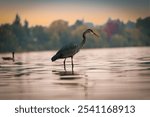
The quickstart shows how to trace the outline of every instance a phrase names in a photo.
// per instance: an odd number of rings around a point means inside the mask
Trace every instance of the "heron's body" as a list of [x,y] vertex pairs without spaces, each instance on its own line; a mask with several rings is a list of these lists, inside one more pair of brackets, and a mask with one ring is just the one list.
[[61,59],[71,57],[75,55],[80,49],[76,44],[71,43],[67,45],[61,48],[57,53],[55,53],[57,54],[52,57],[52,61],[54,61],[58,59]]
[[79,51],[83,46],[86,40],[86,35],[85,37],[86,33],[87,33],[91,32],[97,36],[91,29],[87,29],[83,34],[83,39],[81,43],[77,45],[78,44],[69,43],[71,44],[66,45],[63,47],[53,56],[51,60],[54,61],[58,59],[64,59],[64,69],[66,69],[65,64],[66,58],[71,57],[72,63],[72,71],[73,69],[73,57],[78,51],[79,53]]

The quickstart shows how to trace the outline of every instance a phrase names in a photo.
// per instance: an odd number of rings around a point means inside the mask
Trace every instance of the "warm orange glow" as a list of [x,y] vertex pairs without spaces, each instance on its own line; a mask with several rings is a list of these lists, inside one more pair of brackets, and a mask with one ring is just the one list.
[[54,21],[54,20],[61,19],[65,20],[69,22],[69,24],[73,24],[77,19],[83,19],[88,22],[92,22],[95,24],[104,24],[108,19],[108,18],[124,20],[122,21],[126,22],[129,20],[135,21],[137,18],[142,17],[149,14],[148,11],[144,14],[140,13],[140,10],[138,13],[130,9],[127,10],[122,8],[123,9],[114,8],[108,7],[110,8],[105,7],[95,8],[94,7],[90,8],[86,6],[82,7],[78,5],[71,5],[69,6],[65,5],[57,4],[57,6],[49,5],[44,5],[36,4],[35,6],[25,7],[22,8],[18,7],[17,8],[14,6],[9,9],[5,8],[6,7],[1,8],[0,13],[1,18],[0,19],[0,24],[8,22],[11,23],[14,19],[17,12],[21,17],[22,21],[26,19],[29,21],[30,26],[33,25],[43,25],[47,26],[51,24],[50,23]]

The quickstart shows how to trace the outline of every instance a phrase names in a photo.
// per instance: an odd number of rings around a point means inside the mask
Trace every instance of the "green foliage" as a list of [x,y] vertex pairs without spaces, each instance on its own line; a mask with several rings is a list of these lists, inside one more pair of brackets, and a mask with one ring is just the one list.
[[[61,20],[57,20],[55,21],[48,27],[39,26],[29,27],[29,22],[25,19],[23,26],[21,23],[21,19],[19,15],[17,14],[12,24],[4,24],[0,25],[0,52],[22,51],[31,51],[48,50],[57,49],[68,43],[72,42],[77,44],[81,42],[82,40],[82,34],[88,27],[92,25],[92,23],[85,23],[81,20],[77,20],[74,25],[70,26],[69,26],[67,21]],[[84,48],[93,48],[112,47],[116,47],[137,46],[150,46],[150,32],[149,28],[150,26],[150,17],[148,17],[144,19],[139,18],[136,23],[130,21],[126,24],[125,24],[119,20],[113,20],[109,19],[104,25],[100,26],[93,26],[92,29],[99,35],[98,39],[90,35],[87,36],[87,40],[84,46]]]

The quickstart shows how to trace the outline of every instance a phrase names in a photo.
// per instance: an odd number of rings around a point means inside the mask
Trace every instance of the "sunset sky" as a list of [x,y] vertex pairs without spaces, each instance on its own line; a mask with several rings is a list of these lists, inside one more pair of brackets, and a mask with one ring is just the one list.
[[87,22],[92,22],[95,24],[101,24],[105,23],[108,19],[109,18],[116,19],[118,18],[123,21],[126,22],[129,20],[134,21],[138,18],[141,17],[143,18],[147,16],[150,16],[150,0],[0,0],[0,24],[5,23],[11,23],[14,19],[17,12],[21,17],[22,21],[26,19],[28,20],[30,25],[40,25],[49,26],[51,22],[58,19],[62,19],[68,21],[70,25],[74,23],[77,19],[83,19]]

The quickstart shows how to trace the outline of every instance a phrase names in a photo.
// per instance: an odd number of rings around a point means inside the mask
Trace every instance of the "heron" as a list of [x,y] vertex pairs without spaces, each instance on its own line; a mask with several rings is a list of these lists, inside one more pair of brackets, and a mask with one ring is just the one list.
[[57,60],[58,59],[64,59],[64,63],[63,61],[64,65],[64,69],[66,72],[66,63],[65,65],[66,59],[70,57],[71,58],[72,70],[72,72],[74,67],[73,60],[73,56],[77,53],[78,53],[81,48],[82,48],[86,41],[86,34],[89,33],[90,33],[96,36],[97,37],[99,36],[91,29],[86,29],[88,30],[84,31],[82,37],[83,35],[83,41],[82,39],[81,43],[77,44],[71,43],[72,44],[68,44],[64,46],[51,58],[52,62]]
[[12,57],[2,57],[3,60],[10,60],[15,61],[15,55],[14,57],[15,52],[12,52]]

